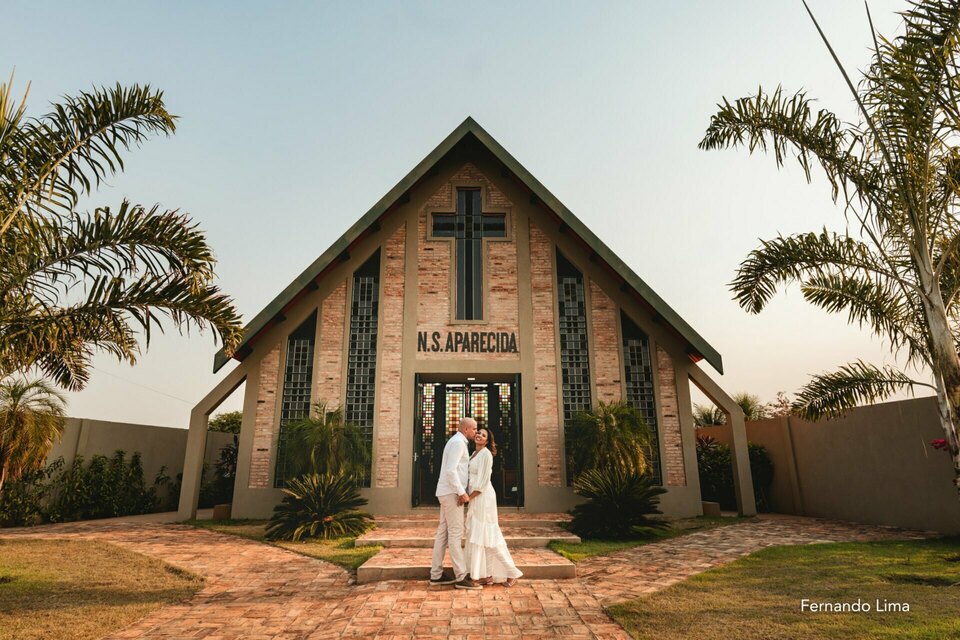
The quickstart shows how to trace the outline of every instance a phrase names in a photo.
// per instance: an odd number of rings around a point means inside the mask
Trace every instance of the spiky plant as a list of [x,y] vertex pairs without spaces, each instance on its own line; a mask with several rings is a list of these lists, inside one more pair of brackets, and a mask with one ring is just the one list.
[[276,506],[266,529],[266,538],[298,541],[304,538],[316,537],[326,539],[360,535],[373,526],[373,516],[358,509],[367,504],[367,500],[361,497],[353,479],[343,474],[319,474],[313,473],[289,480],[283,490],[285,495],[281,503]]
[[42,467],[51,448],[62,436],[65,417],[65,398],[44,380],[7,379],[0,382],[0,494],[6,481],[15,481],[25,474]]
[[138,359],[141,341],[148,346],[152,332],[168,322],[184,333],[192,328],[211,328],[222,340],[228,353],[237,345],[242,334],[241,320],[231,301],[214,283],[215,257],[198,226],[182,213],[122,201],[117,207],[99,207],[92,213],[77,210],[81,198],[92,194],[103,181],[123,169],[123,155],[153,135],[174,133],[175,117],[166,111],[162,93],[145,86],[98,88],[52,105],[50,113],[36,118],[26,117],[26,98],[14,100],[11,83],[0,83],[0,378],[36,368],[59,385],[74,390],[82,388],[89,378],[91,357],[101,351],[131,363]]
[[669,526],[665,521],[647,517],[662,514],[658,507],[660,495],[666,493],[664,488],[653,484],[651,476],[613,466],[584,471],[574,481],[574,491],[588,500],[572,509],[573,518],[570,524],[570,529],[584,538],[601,539],[625,539],[649,534],[654,530]]
[[365,476],[370,460],[370,450],[364,433],[356,424],[345,421],[342,408],[329,409],[324,400],[315,403],[309,416],[284,426],[282,430],[286,455],[287,472],[291,477],[312,472],[320,474],[345,474],[358,482]]
[[738,303],[751,314],[762,311],[780,287],[797,281],[805,299],[831,313],[840,313],[881,337],[916,370],[929,372],[928,379],[916,379],[898,370],[857,361],[813,378],[799,393],[794,405],[796,414],[812,419],[839,415],[860,404],[881,400],[900,390],[926,387],[936,391],[940,421],[954,466],[954,484],[960,498],[960,442],[958,438],[960,396],[960,143],[960,0],[912,0],[901,14],[904,31],[892,40],[874,34],[872,61],[857,85],[849,77],[808,6],[807,11],[856,102],[860,122],[850,124],[816,105],[803,91],[791,95],[780,88],[719,105],[699,146],[704,149],[736,147],[773,152],[778,167],[791,157],[797,160],[810,180],[812,166],[819,163],[832,187],[834,201],[844,204],[848,233],[813,232],[764,240],[741,265],[731,286]]
[[607,403],[600,401],[593,410],[575,413],[569,428],[566,448],[576,474],[590,469],[613,466],[642,473],[649,467],[647,454],[651,446],[651,433],[643,418],[635,408],[623,402],[618,401]]
[[721,409],[713,405],[709,405],[693,404],[693,417],[696,427],[718,426],[726,423],[726,416]]

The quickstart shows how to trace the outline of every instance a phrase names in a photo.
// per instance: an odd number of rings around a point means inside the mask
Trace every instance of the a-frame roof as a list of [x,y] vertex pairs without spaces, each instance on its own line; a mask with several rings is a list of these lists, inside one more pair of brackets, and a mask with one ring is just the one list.
[[[371,232],[379,230],[379,220],[394,206],[407,200],[410,191],[444,157],[460,142],[471,135],[493,154],[511,176],[530,191],[532,200],[555,218],[561,231],[572,235],[591,252],[591,260],[604,265],[622,281],[621,289],[632,293],[651,310],[656,320],[667,326],[688,344],[687,353],[694,360],[705,359],[722,375],[722,359],[719,353],[708,343],[562,203],[472,118],[468,117],[410,172],[259,313],[246,326],[243,339],[233,357],[241,361],[250,353],[253,343],[272,326],[284,319],[284,312],[309,291],[316,289],[316,282],[328,270],[347,259],[352,246]],[[213,372],[218,371],[229,361],[221,349],[215,356]]]

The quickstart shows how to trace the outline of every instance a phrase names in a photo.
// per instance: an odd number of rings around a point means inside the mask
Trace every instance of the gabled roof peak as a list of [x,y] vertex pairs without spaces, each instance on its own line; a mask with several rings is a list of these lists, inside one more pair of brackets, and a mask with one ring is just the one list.
[[[310,288],[315,288],[315,281],[338,261],[352,244],[362,237],[370,228],[378,224],[378,219],[423,177],[467,135],[471,134],[502,163],[505,169],[509,171],[536,196],[537,201],[556,217],[562,229],[575,234],[623,281],[622,289],[633,290],[655,315],[689,344],[688,353],[693,360],[706,359],[718,372],[723,373],[722,359],[719,353],[708,343],[521,164],[469,114],[451,133],[269,304],[248,323],[241,344],[234,357],[241,360],[249,353],[255,341],[281,318],[284,310]],[[217,372],[229,361],[221,349],[215,356],[213,371]]]

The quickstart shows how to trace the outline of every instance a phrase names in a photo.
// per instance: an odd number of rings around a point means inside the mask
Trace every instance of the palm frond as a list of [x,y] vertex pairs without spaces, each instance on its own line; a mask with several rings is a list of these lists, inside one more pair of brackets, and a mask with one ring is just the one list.
[[21,121],[4,145],[6,159],[1,165],[3,172],[2,181],[8,185],[0,205],[3,220],[0,224],[0,235],[7,230],[15,217],[22,213],[37,215],[52,213],[71,214],[81,194],[89,193],[107,177],[123,169],[123,153],[142,143],[153,134],[169,134],[175,132],[175,117],[166,111],[162,92],[151,89],[148,85],[118,86],[111,88],[96,88],[52,105],[52,111],[39,118]]
[[897,391],[907,389],[912,391],[915,386],[932,387],[928,384],[916,381],[890,366],[880,368],[862,361],[858,361],[841,366],[837,371],[814,376],[799,392],[792,408],[795,414],[805,419],[816,420],[826,417],[839,417],[855,407],[885,399]]

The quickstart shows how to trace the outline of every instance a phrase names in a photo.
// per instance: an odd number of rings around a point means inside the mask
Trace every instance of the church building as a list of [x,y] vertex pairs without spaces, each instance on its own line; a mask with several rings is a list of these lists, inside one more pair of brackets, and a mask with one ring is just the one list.
[[[438,504],[434,496],[443,445],[464,415],[492,430],[498,446],[493,481],[501,507],[537,512],[561,512],[576,504],[565,447],[565,430],[575,412],[622,399],[641,411],[655,438],[650,461],[655,481],[666,489],[660,508],[671,517],[701,514],[690,383],[697,385],[729,415],[734,428],[735,477],[741,513],[755,512],[742,416],[735,404],[696,363],[703,360],[722,374],[721,355],[473,119],[468,118],[304,271],[249,323],[230,372],[192,411],[180,507],[182,517],[195,515],[207,418],[228,395],[245,382],[233,518],[267,518],[283,496],[281,488],[288,477],[283,435],[285,426],[306,415],[317,401],[342,409],[346,420],[362,428],[372,455],[363,493],[373,514],[401,514]],[[231,362],[221,351],[215,357],[214,372]]]

